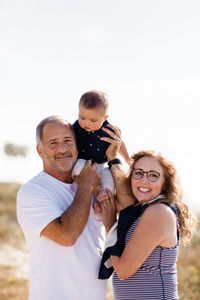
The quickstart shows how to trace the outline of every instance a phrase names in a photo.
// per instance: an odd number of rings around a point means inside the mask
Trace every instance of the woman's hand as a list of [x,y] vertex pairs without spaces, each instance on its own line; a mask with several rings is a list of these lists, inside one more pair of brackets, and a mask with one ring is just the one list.
[[107,200],[100,202],[101,207],[102,221],[105,227],[107,232],[109,231],[112,226],[113,226],[116,221],[116,206],[114,198],[110,190],[108,189],[106,189],[107,196],[108,196]]
[[[110,145],[107,150],[106,153],[106,154],[108,161],[115,159],[122,143],[121,132],[119,128],[110,124],[105,127],[103,127],[102,130],[106,132],[110,137],[101,137],[100,139],[109,143],[110,143]],[[107,127],[109,127],[114,131],[109,130]]]

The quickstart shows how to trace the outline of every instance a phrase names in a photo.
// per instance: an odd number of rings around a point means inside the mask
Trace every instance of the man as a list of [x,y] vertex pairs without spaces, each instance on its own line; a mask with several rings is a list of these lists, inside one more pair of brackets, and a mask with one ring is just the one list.
[[91,199],[92,193],[99,184],[100,177],[96,169],[97,165],[87,161],[85,166],[81,173],[77,179],[77,183],[73,182],[71,175],[72,170],[77,158],[77,151],[74,133],[70,125],[62,118],[53,116],[47,118],[40,122],[36,130],[37,146],[37,150],[43,162],[43,171],[21,187],[18,193],[17,200],[17,211],[18,221],[24,233],[30,252],[30,281],[29,300],[101,300],[105,299],[106,293],[106,282],[102,280],[98,280],[98,271],[104,244],[104,235],[102,223],[98,215],[94,213],[92,206]]

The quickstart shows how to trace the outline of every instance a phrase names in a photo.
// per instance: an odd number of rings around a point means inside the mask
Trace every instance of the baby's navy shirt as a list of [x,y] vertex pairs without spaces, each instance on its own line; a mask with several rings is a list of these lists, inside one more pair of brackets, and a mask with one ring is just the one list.
[[[84,159],[87,160],[92,160],[92,162],[95,162],[99,164],[103,163],[107,161],[106,152],[106,151],[110,144],[107,142],[100,140],[100,137],[110,137],[107,133],[102,130],[102,127],[106,127],[109,124],[107,120],[105,121],[104,122],[101,128],[95,131],[91,131],[89,132],[82,128],[80,126],[77,119],[73,125],[74,132],[75,132],[78,151],[78,158]],[[108,129],[112,131],[110,128]]]

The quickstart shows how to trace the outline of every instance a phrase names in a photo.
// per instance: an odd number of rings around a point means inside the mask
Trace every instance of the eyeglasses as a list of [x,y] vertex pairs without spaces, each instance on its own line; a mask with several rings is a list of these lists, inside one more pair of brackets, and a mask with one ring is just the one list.
[[135,180],[139,180],[140,179],[144,176],[145,172],[147,175],[147,179],[152,182],[156,182],[159,178],[160,177],[160,173],[152,170],[148,171],[147,172],[142,170],[143,169],[133,169],[132,175]]

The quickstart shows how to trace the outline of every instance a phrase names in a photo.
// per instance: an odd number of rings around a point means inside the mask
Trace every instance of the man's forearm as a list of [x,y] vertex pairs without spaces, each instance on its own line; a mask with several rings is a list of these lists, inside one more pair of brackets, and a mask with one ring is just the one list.
[[70,244],[74,244],[83,231],[87,222],[90,210],[90,205],[91,201],[92,191],[89,186],[87,188],[84,184],[80,184],[77,191],[75,198],[71,205],[63,214],[60,218],[59,222],[61,225],[63,233],[65,236],[65,242]]
[[52,240],[64,246],[69,246],[74,245],[76,241],[83,231],[87,222],[90,210],[90,207],[92,191],[90,187],[88,187],[83,184],[79,184],[79,186],[74,200],[67,210],[58,218],[54,220],[46,226],[46,228],[42,231],[42,235],[43,235]]
[[87,161],[83,169],[79,175],[76,180],[78,185],[78,189],[74,199],[72,203],[66,211],[58,218],[49,223],[46,227],[42,232],[46,237],[62,245],[67,246],[75,245],[74,244],[83,231],[87,223],[88,217],[89,217],[91,198],[92,193],[99,184],[100,176],[97,170],[97,164],[91,164],[91,161]]

